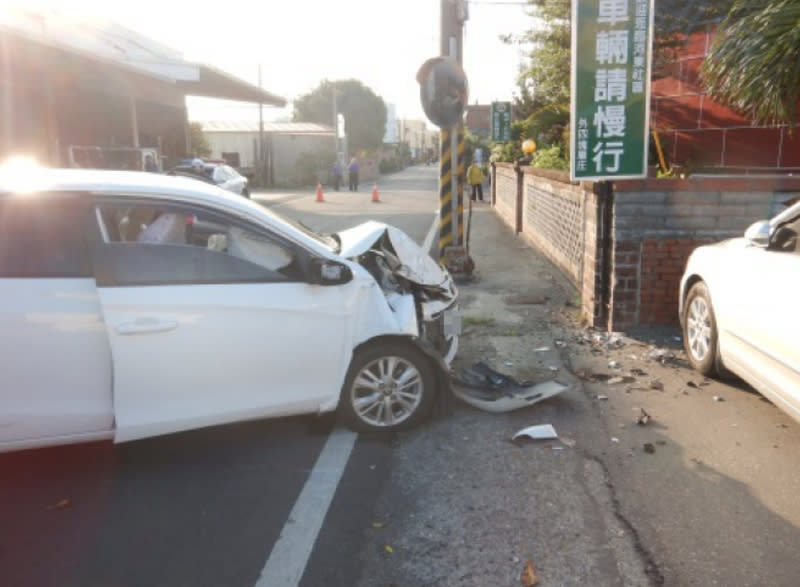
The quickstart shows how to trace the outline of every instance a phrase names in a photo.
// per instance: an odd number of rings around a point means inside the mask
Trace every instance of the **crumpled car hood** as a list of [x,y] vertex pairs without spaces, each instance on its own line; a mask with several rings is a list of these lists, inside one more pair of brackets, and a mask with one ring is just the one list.
[[427,252],[405,233],[399,229],[381,222],[369,221],[338,233],[341,244],[340,254],[347,258],[356,258],[367,252],[387,235],[396,256],[403,265],[396,270],[397,274],[410,281],[419,285],[452,290],[452,281],[449,273],[436,263]]

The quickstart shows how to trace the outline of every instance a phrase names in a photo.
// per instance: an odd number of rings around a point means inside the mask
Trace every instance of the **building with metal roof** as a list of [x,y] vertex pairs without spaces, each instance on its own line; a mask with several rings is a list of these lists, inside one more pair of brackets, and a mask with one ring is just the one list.
[[0,9],[0,160],[10,155],[25,154],[52,165],[64,165],[66,148],[71,145],[116,145],[157,148],[167,162],[189,154],[186,96],[201,96],[281,106],[285,106],[285,99],[210,66],[186,61],[179,52],[108,20],[98,19],[87,20],[71,15],[69,9],[37,8],[3,5]]

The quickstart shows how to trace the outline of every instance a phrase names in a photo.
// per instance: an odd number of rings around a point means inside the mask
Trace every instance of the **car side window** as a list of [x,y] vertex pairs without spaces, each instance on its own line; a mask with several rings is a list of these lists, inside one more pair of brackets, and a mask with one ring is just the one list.
[[75,198],[19,197],[0,198],[0,277],[13,278],[43,278],[88,277],[92,275],[86,237],[88,208]]
[[106,255],[103,266],[105,270],[104,283],[112,281],[119,285],[163,283],[167,284],[188,283],[273,282],[304,280],[293,247],[263,230],[222,214],[188,206],[140,203],[126,206],[115,204],[102,204],[97,207],[97,217]]

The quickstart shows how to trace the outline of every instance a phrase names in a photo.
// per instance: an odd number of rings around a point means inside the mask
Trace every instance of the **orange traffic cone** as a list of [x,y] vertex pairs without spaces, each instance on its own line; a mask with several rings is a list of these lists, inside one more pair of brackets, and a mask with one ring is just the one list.
[[379,195],[377,187],[377,184],[375,183],[373,188],[372,195],[372,202],[375,203],[380,203]]
[[316,193],[316,202],[320,202],[320,203],[324,202],[323,192],[322,187],[320,182],[319,181],[317,186]]

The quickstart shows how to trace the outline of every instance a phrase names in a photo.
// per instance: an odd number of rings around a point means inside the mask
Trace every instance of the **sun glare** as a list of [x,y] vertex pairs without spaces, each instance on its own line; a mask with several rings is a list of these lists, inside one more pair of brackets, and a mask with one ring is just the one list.
[[34,158],[25,156],[15,156],[7,159],[0,166],[0,189],[8,190],[16,193],[27,193],[35,191],[41,182],[40,174],[36,172],[42,168]]

